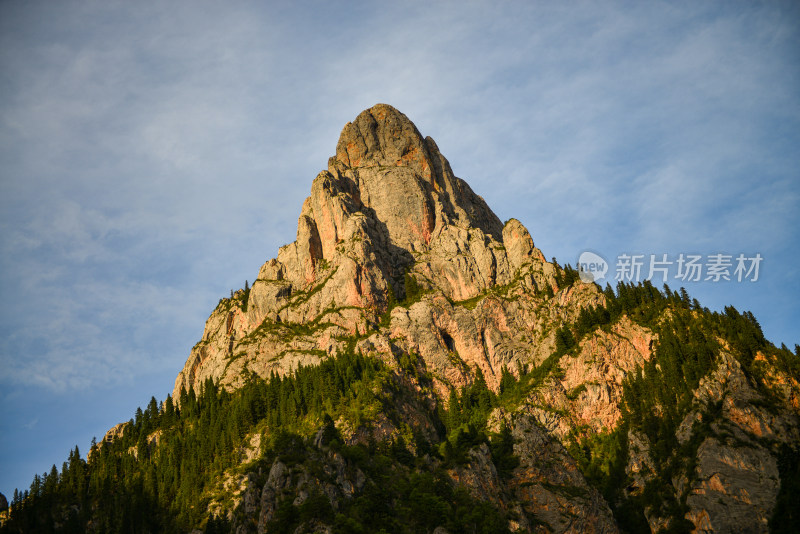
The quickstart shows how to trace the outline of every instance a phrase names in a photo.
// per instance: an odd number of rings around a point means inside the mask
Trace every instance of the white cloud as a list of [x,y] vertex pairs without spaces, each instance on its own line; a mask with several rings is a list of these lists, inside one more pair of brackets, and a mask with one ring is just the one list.
[[[107,406],[136,406],[172,383],[219,297],[253,279],[261,263],[294,237],[299,209],[317,172],[325,167],[343,124],[376,102],[388,102],[407,114],[425,135],[433,136],[454,167],[503,219],[516,216],[526,224],[546,256],[572,262],[587,247],[613,258],[621,249],[652,253],[764,252],[763,279],[757,284],[689,288],[706,305],[752,308],[770,338],[795,344],[800,310],[790,291],[798,271],[800,94],[799,10],[795,4],[546,2],[492,4],[487,2],[319,3],[315,5],[190,2],[150,3],[65,1],[56,3],[0,2],[0,297],[0,385],[7,408],[32,426],[23,440],[6,431],[6,442],[61,442],[43,431],[53,423],[44,412],[40,424],[27,411],[44,399],[80,399],[94,418],[126,420],[132,413],[109,414]],[[0,455],[28,465],[49,465],[53,459]]]
[[[0,153],[7,163],[2,176],[3,292],[30,303],[7,313],[2,356],[13,371],[5,378],[57,388],[82,387],[158,363],[157,325],[181,323],[174,335],[190,346],[217,297],[254,275],[261,263],[294,237],[296,218],[311,181],[333,153],[340,127],[377,101],[393,104],[415,121],[424,135],[432,135],[459,174],[503,217],[525,220],[545,254],[569,261],[580,246],[613,247],[760,246],[781,252],[796,237],[797,157],[788,152],[800,123],[795,27],[780,7],[733,5],[512,4],[500,9],[486,3],[291,7],[207,4],[148,6],[75,4],[65,5],[44,18],[32,8],[6,6],[0,60],[9,76],[0,106]],[[13,359],[12,352],[30,349],[30,359]]]

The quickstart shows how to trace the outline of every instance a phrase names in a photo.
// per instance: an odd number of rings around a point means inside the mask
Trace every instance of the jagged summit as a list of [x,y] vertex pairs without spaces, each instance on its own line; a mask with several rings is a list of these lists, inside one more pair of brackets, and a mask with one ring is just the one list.
[[486,233],[499,237],[502,227],[500,221],[479,196],[475,195],[465,182],[455,177],[449,163],[431,137],[423,137],[414,124],[401,112],[387,104],[379,104],[362,112],[355,120],[344,127],[338,142],[333,166],[338,168],[337,163],[351,169],[376,168],[393,171],[382,175],[392,177],[384,184],[388,196],[392,197],[418,193],[411,183],[411,190],[393,187],[403,180],[416,181],[424,191],[425,200],[430,204],[422,208],[428,218],[418,222],[423,233],[433,231],[435,222],[431,217],[430,205],[440,201],[446,216],[459,221],[463,225],[478,227]]
[[430,157],[427,153],[426,141],[416,127],[407,116],[388,104],[378,104],[358,114],[354,121],[346,124],[341,132],[336,150],[336,159],[351,168],[374,166],[394,166],[420,164],[419,170],[421,175],[431,176]]
[[[516,279],[532,290],[552,285],[552,266],[546,262],[523,225],[512,219],[505,226],[464,180],[455,176],[433,139],[424,137],[406,116],[387,104],[377,104],[343,127],[334,156],[312,182],[311,193],[302,206],[295,241],[279,249],[277,257],[264,263],[250,291],[222,301],[209,319],[203,336],[176,382],[176,393],[209,377],[235,385],[247,369],[263,376],[274,370],[282,374],[300,363],[314,363],[322,356],[340,352],[346,344],[336,340],[348,335],[366,336],[394,304],[407,298],[408,283],[432,302],[436,294],[452,302],[468,299]],[[418,352],[427,344],[432,354],[454,336],[440,334],[435,315],[428,314],[427,328],[437,334],[424,340],[409,339]],[[278,324],[309,324],[323,325],[307,336],[285,336]],[[498,382],[500,366],[493,367],[480,340],[475,342],[489,383]],[[391,355],[391,345],[380,342]]]
[[309,283],[315,279],[319,262],[335,261],[341,252],[341,244],[349,238],[367,239],[371,250],[362,252],[376,254],[375,258],[386,280],[398,279],[414,260],[413,254],[429,252],[450,227],[479,230],[490,239],[501,239],[503,225],[481,198],[473,192],[466,182],[454,176],[448,162],[431,138],[424,139],[412,122],[403,114],[387,104],[379,104],[363,112],[343,129],[338,142],[336,156],[330,159],[327,171],[321,172],[312,183],[311,196],[304,202],[299,220],[296,246],[285,251],[277,259],[291,271],[288,278]]
[[[474,193],[466,182],[454,176],[448,161],[441,153],[431,137],[423,138],[417,128],[404,114],[387,104],[379,104],[360,113],[356,119],[344,127],[337,144],[336,156],[329,161],[328,173],[322,173],[318,179],[333,181],[331,190],[339,194],[349,194],[357,211],[374,210],[375,217],[384,224],[393,243],[409,251],[422,250],[429,244],[433,235],[448,224],[478,228],[498,239],[503,231],[501,222],[480,197]],[[330,229],[325,221],[319,221],[324,230]],[[323,253],[330,249],[323,244]],[[316,191],[312,185],[312,198]],[[323,232],[323,238],[331,235]]]

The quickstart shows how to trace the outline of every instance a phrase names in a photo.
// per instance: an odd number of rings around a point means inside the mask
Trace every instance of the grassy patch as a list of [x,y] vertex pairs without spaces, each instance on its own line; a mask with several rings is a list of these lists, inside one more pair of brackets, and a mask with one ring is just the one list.
[[575,388],[568,392],[566,395],[568,399],[574,401],[579,397],[581,393],[587,390],[586,384],[582,383]]

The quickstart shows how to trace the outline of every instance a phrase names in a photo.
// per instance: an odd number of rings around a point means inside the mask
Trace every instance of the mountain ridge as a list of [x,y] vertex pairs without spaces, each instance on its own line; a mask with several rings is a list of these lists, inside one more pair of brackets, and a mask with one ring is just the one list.
[[546,261],[527,230],[516,218],[502,223],[465,181],[456,177],[432,138],[423,136],[406,116],[384,103],[365,110],[344,127],[327,168],[316,176],[299,215],[296,239],[263,264],[254,283],[220,300],[175,382],[173,394],[111,429],[83,463],[76,448],[63,470],[34,481],[29,496],[15,496],[6,531],[18,532],[48,516],[55,530],[119,531],[232,532],[369,532],[380,526],[388,532],[672,532],[791,531],[799,507],[800,437],[800,352],[769,344],[752,314],[729,307],[720,313],[703,308],[683,290],[619,283],[615,289],[581,281],[575,268]]

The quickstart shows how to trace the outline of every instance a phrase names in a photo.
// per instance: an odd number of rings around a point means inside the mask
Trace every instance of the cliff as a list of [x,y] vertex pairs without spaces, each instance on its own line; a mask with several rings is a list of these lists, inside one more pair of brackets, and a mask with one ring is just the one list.
[[[526,228],[514,218],[503,224],[466,182],[456,177],[431,137],[424,138],[409,119],[391,106],[380,104],[365,111],[344,127],[328,166],[314,180],[299,217],[296,241],[284,247],[262,266],[252,287],[220,302],[176,382],[174,396],[179,399],[182,388],[197,388],[207,379],[235,388],[253,374],[264,377],[289,374],[300,365],[312,365],[350,350],[378,358],[397,370],[403,355],[413,354],[432,383],[431,402],[445,404],[449,391],[471,385],[479,371],[490,389],[498,393],[504,371],[519,377],[523,370],[542,366],[556,349],[559,327],[575,325],[583,309],[606,306],[606,296],[595,284],[559,284],[562,267],[546,261]],[[608,505],[586,479],[563,447],[617,431],[623,416],[623,380],[651,360],[659,329],[623,316],[612,324],[592,329],[516,407],[501,417],[512,427],[521,463],[511,480],[499,483],[483,450],[473,450],[469,466],[452,473],[455,480],[470,488],[480,498],[517,511],[517,517],[539,518],[553,532],[616,531]],[[691,423],[711,401],[703,388],[714,387],[716,399],[728,403],[713,428],[730,428],[736,446],[712,432],[691,454],[693,467],[673,481],[672,498],[683,504],[684,517],[698,531],[726,531],[747,525],[751,531],[765,531],[778,494],[777,443],[797,444],[797,381],[786,375],[771,378],[783,388],[777,416],[752,405],[766,402],[730,356],[720,350],[717,369],[699,385],[690,412],[679,429],[681,444],[693,439]],[[655,469],[647,470],[647,437],[631,429],[627,447],[631,452],[628,473],[634,475],[633,496],[658,476]],[[653,531],[670,523],[655,506],[643,507]],[[580,489],[581,498],[552,489],[565,486]],[[399,430],[390,424],[381,435],[386,440]],[[528,519],[515,523],[520,529],[534,528]]]
[[[686,294],[645,284],[601,288],[582,281],[573,268],[546,261],[526,228],[515,218],[503,223],[465,181],[457,177],[431,137],[423,137],[407,116],[381,103],[365,111],[345,126],[326,169],[318,174],[300,211],[295,239],[262,265],[252,285],[220,300],[176,380],[173,395],[157,408],[155,401],[133,421],[115,426],[92,451],[85,466],[71,456],[68,474],[43,481],[46,488],[70,481],[60,499],[31,498],[60,508],[43,516],[97,533],[127,519],[133,533],[157,530],[255,532],[463,532],[750,532],[791,531],[800,502],[800,354],[769,344],[753,316],[728,307],[722,314],[702,308]],[[40,521],[32,504],[9,522],[9,532]]]
[[[236,387],[249,372],[264,377],[314,363],[348,349],[344,339],[358,336],[358,350],[391,359],[393,351],[414,351],[423,356],[433,372],[448,384],[460,385],[464,383],[445,355],[456,351],[469,366],[481,368],[490,384],[497,387],[501,366],[543,358],[548,351],[514,346],[516,333],[535,332],[540,336],[561,310],[535,311],[536,302],[511,303],[508,299],[492,298],[471,310],[453,304],[490,295],[499,288],[526,295],[554,285],[554,268],[535,247],[528,231],[515,219],[503,224],[462,179],[456,178],[431,137],[423,138],[406,116],[388,105],[378,105],[362,113],[342,130],[335,155],[313,182],[299,218],[296,241],[279,249],[277,257],[264,263],[250,289],[237,292],[232,299],[222,299],[206,324],[204,333],[176,380],[174,395],[178,399],[181,388],[195,388],[209,378]],[[600,297],[588,285],[578,298],[592,303]]]

